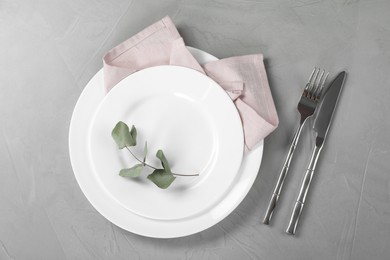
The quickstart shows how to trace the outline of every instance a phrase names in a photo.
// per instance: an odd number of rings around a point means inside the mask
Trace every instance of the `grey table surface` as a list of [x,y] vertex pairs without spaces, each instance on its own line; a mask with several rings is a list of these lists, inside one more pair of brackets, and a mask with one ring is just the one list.
[[[390,28],[390,1],[334,0],[330,1],[308,0],[293,1],[279,0],[165,0],[116,0],[109,1],[87,0],[0,0],[0,259],[360,259],[390,259]],[[78,97],[89,80],[102,66],[101,57],[111,48],[166,15],[170,16],[177,26],[187,45],[202,49],[220,58],[255,53],[263,53],[271,88],[280,120],[278,129],[266,138],[263,159],[257,179],[244,201],[224,220],[203,232],[182,238],[160,240],[140,236],[118,228],[103,217],[91,206],[76,182],[69,159],[68,132],[72,112]],[[271,191],[298,120],[296,105],[304,83],[315,65],[327,68],[333,77],[340,71],[346,69],[348,76],[327,142],[323,151],[296,237],[284,233],[291,210],[313,143],[310,127],[306,128],[271,227],[261,223]]]

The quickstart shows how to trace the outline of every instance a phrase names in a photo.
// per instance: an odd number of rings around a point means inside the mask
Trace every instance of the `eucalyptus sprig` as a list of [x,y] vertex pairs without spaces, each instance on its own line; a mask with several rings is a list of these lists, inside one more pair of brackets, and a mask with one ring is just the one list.
[[126,177],[135,178],[139,177],[145,167],[153,169],[153,172],[146,177],[160,188],[165,189],[169,187],[176,178],[176,176],[197,176],[200,174],[183,174],[173,173],[165,156],[162,150],[157,150],[156,157],[161,161],[162,168],[158,168],[146,163],[147,153],[148,155],[148,149],[147,142],[145,142],[143,154],[143,158],[139,159],[131,150],[130,147],[137,145],[137,131],[134,125],[132,126],[130,130],[127,124],[121,121],[119,121],[113,129],[111,134],[119,149],[126,148],[133,157],[139,162],[130,168],[125,168],[119,171],[119,176]]

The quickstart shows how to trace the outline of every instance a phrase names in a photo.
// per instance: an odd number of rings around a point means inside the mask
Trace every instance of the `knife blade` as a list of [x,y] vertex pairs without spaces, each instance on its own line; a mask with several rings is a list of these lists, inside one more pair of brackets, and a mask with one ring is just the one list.
[[342,71],[334,80],[328,89],[322,102],[320,105],[317,116],[316,116],[313,129],[314,129],[317,135],[316,140],[316,146],[323,146],[325,140],[331,124],[332,120],[342,87],[343,87],[346,75],[346,71]]
[[286,232],[293,235],[295,234],[300,215],[301,215],[303,208],[318,160],[320,154],[327,136],[335,111],[336,106],[346,77],[346,72],[344,71],[340,72],[327,90],[327,91],[316,116],[313,128],[316,133],[316,140],[312,155],[301,185],[299,193],[294,206]]

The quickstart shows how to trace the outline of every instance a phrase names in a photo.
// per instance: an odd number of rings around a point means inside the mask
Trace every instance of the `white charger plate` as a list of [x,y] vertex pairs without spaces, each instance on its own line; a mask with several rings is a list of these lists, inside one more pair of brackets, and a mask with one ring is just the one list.
[[[236,177],[242,160],[244,143],[242,125],[238,112],[228,94],[212,79],[195,70],[179,66],[166,65],[148,68],[134,73],[120,82],[108,93],[99,106],[92,122],[89,138],[90,162],[95,177],[107,194],[119,204],[133,213],[147,218],[163,220],[177,220],[194,216],[210,209],[222,199],[230,189]],[[162,149],[170,162],[172,171],[180,174],[199,173],[196,177],[178,177],[167,190],[161,190],[143,176],[132,180],[118,176],[120,169],[127,168],[139,163],[125,148],[120,152],[111,136],[111,131],[118,121],[123,121],[131,125],[134,124],[138,130],[137,142],[138,146],[130,149],[142,159],[144,143],[148,141],[148,150],[152,152],[147,158],[147,162],[161,169],[161,165],[155,156],[157,150]],[[144,175],[154,169],[148,169]]]
[[[85,196],[98,211],[111,222],[124,229],[137,234],[150,237],[165,238],[180,237],[199,232],[214,225],[220,221],[236,208],[246,195],[251,187],[257,175],[261,162],[263,147],[262,142],[254,149],[244,156],[238,172],[232,184],[222,198],[218,198],[212,203],[195,214],[189,211],[178,218],[171,219],[172,215],[161,215],[152,211],[143,215],[128,209],[130,208],[119,201],[101,183],[101,179],[94,176],[96,173],[87,162],[91,159],[96,161],[91,154],[91,139],[86,137],[92,136],[94,114],[105,96],[103,85],[103,73],[101,69],[91,80],[84,89],[75,107],[70,124],[69,141],[70,157],[75,176]],[[217,59],[202,51],[189,47],[190,51],[201,64]],[[184,180],[184,186],[190,185]],[[113,176],[118,174],[111,172]]]

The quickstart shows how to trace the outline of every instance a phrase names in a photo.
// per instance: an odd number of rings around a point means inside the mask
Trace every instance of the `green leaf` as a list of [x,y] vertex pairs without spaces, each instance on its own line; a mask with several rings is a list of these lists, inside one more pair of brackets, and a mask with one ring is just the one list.
[[129,128],[124,122],[120,121],[119,121],[113,129],[111,134],[116,143],[117,144],[119,149],[122,149],[127,146],[136,146],[136,142],[133,136],[137,137],[136,136],[136,131],[134,125],[132,129],[133,135],[129,132]]
[[137,131],[134,125],[133,124],[130,132],[130,136],[131,135],[134,141],[134,145],[138,144],[137,143]]
[[143,162],[145,164],[146,159],[148,151],[147,145],[147,141],[145,141],[145,143],[143,155],[144,155]]
[[144,167],[144,165],[142,164],[136,164],[136,165],[130,168],[122,169],[119,174],[120,176],[125,177],[129,177],[134,178],[138,177],[141,173]]
[[148,175],[148,177],[147,178],[153,182],[153,183],[159,187],[159,188],[164,189],[168,188],[171,184],[176,178],[169,172],[167,172],[163,169],[156,169],[158,170],[154,170],[152,174]]
[[162,150],[158,150],[156,154],[156,156],[161,162],[164,169],[167,173],[172,173],[170,167],[166,158]]

